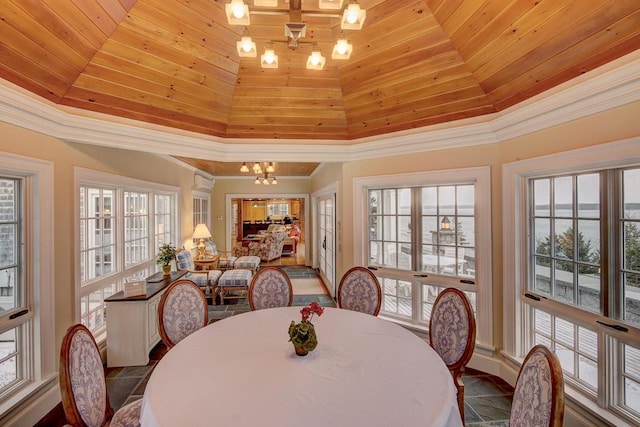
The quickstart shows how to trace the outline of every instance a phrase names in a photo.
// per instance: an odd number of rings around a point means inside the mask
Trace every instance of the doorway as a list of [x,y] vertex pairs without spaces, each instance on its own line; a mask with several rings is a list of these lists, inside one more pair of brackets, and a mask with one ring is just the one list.
[[317,250],[318,270],[329,291],[330,295],[335,297],[336,293],[335,266],[336,255],[335,252],[335,244],[336,240],[335,231],[336,218],[335,207],[335,193],[318,197],[316,206],[317,224],[316,244]]

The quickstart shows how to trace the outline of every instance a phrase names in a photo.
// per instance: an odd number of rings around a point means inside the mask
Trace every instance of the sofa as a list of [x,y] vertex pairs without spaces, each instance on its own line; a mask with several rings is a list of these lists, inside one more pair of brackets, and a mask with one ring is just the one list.
[[248,247],[248,256],[256,256],[260,257],[261,261],[269,261],[281,257],[284,244],[284,240],[288,237],[287,233],[279,232],[275,233],[267,234],[261,242],[251,242]]

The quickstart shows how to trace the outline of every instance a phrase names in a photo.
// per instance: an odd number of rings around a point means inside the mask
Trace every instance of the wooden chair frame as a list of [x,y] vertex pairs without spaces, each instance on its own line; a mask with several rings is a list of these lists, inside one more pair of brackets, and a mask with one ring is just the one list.
[[204,323],[202,327],[207,326],[209,321],[208,316],[208,304],[205,295],[200,287],[190,280],[185,279],[181,279],[172,283],[163,294],[158,305],[158,328],[162,341],[166,344],[169,349],[175,346],[178,343],[173,343],[167,335],[164,325],[163,318],[163,314],[167,298],[175,288],[180,285],[189,284],[198,290],[198,295],[201,297],[204,308]]
[[[77,404],[73,396],[73,391],[71,383],[71,375],[69,361],[70,351],[72,340],[76,333],[82,331],[86,332],[91,339],[95,347],[97,353],[99,354],[99,350],[94,338],[90,331],[83,324],[75,324],[68,328],[63,339],[60,352],[59,371],[59,376],[61,392],[61,398],[64,411],[67,421],[71,426],[86,426],[78,409]],[[103,422],[110,421],[115,412],[110,403],[106,383],[104,385],[106,398]]]
[[433,348],[433,313],[442,298],[449,293],[453,293],[460,297],[463,302],[469,326],[469,333],[464,352],[456,362],[447,366],[453,376],[453,380],[457,390],[457,394],[458,408],[464,425],[464,383],[462,379],[462,375],[466,366],[473,354],[475,346],[476,336],[476,327],[475,318],[470,304],[466,295],[458,289],[454,288],[447,288],[439,293],[433,305],[432,314],[429,324],[429,342]]
[[252,311],[256,310],[253,300],[253,293],[252,293],[255,281],[266,271],[274,270],[279,272],[286,280],[286,282],[289,288],[289,300],[287,306],[292,306],[293,302],[293,290],[292,285],[290,279],[286,273],[282,268],[275,266],[267,266],[261,268],[253,277],[248,288],[248,300],[251,312]]
[[564,397],[564,384],[562,368],[556,355],[548,348],[542,344],[538,344],[529,351],[522,364],[516,382],[516,388],[517,388],[523,369],[531,357],[537,352],[541,352],[549,365],[550,370],[552,393],[551,411],[549,423],[548,427],[562,427],[564,420],[564,408],[565,404]]
[[341,297],[342,292],[342,288],[346,278],[347,278],[353,273],[357,271],[361,271],[365,272],[370,275],[373,281],[377,286],[377,305],[373,315],[377,316],[381,308],[382,300],[382,289],[380,284],[377,278],[373,272],[367,268],[360,266],[355,266],[348,270],[342,277],[338,287],[337,296],[337,304],[339,308],[342,308]]

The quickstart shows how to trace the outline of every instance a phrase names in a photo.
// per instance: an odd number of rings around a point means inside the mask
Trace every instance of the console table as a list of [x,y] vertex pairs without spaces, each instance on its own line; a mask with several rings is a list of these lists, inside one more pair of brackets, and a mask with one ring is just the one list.
[[161,271],[147,279],[145,295],[126,297],[123,290],[105,299],[107,316],[107,367],[138,366],[148,365],[149,359],[149,352],[160,340],[157,323],[157,316],[158,306],[162,295],[169,285],[184,275],[187,271],[174,271],[169,277],[163,276]]

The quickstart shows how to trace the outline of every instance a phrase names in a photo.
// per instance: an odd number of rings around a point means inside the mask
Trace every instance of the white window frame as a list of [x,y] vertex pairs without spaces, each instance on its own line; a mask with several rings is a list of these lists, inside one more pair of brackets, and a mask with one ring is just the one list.
[[640,137],[504,164],[502,182],[503,215],[503,310],[504,322],[503,331],[504,355],[511,366],[518,368],[531,344],[529,340],[529,320],[532,307],[541,309],[548,313],[565,318],[578,325],[586,326],[599,334],[598,368],[599,374],[599,393],[593,401],[577,387],[565,384],[565,391],[570,405],[589,410],[592,414],[617,425],[626,425],[629,420],[621,409],[614,406],[616,392],[615,370],[618,360],[611,360],[616,342],[633,344],[634,348],[640,346],[640,329],[624,324],[630,329],[626,334],[596,324],[595,320],[601,317],[609,323],[621,323],[614,320],[551,300],[532,301],[524,296],[528,275],[528,229],[527,225],[528,211],[528,179],[533,177],[571,173],[572,174],[614,168],[621,168],[640,164]]
[[[156,263],[155,230],[155,194],[168,194],[174,197],[174,205],[175,218],[173,228],[172,244],[179,246],[180,219],[178,213],[178,206],[181,188],[77,167],[74,170],[74,185],[75,201],[74,206],[75,218],[74,222],[75,238],[75,265],[79,267],[75,268],[74,321],[79,323],[81,319],[82,298],[100,290],[115,284],[115,292],[121,291],[125,281],[134,278],[140,278],[160,269]],[[79,195],[82,186],[93,186],[114,189],[113,209],[118,212],[114,217],[114,237],[116,244],[116,252],[112,261],[114,267],[112,272],[95,278],[83,284],[80,274],[80,200]],[[124,253],[124,208],[122,204],[124,191],[148,193],[149,197],[148,215],[149,221],[149,232],[147,238],[149,250],[149,255],[147,259],[130,266],[125,266]],[[100,345],[106,338],[106,322],[105,325],[93,331],[96,340]]]
[[[211,229],[211,208],[212,210],[211,201],[211,197],[210,193],[206,193],[201,191],[193,191],[192,196],[193,217],[193,221],[192,228],[194,231],[198,223],[204,223],[210,231]],[[202,207],[202,203],[204,200],[207,204],[208,208],[207,212],[200,211],[196,211],[195,206],[195,200],[200,200],[200,207]]]
[[[442,277],[441,284],[455,286],[463,290],[470,290],[477,293],[476,333],[476,351],[491,355],[495,350],[493,338],[491,235],[491,175],[489,166],[469,168],[364,177],[354,178],[354,251],[353,258],[356,265],[368,266],[368,211],[369,207],[368,194],[369,189],[392,188],[407,186],[421,186],[475,183],[475,214],[476,270],[475,285],[463,286],[458,277],[449,279]],[[403,280],[416,281],[411,272],[380,269],[375,274]],[[425,332],[427,325],[416,323],[408,323],[392,318],[391,320]],[[420,292],[413,292],[414,307],[421,300]]]
[[23,252],[25,295],[28,313],[0,324],[0,330],[8,330],[20,325],[25,325],[25,339],[21,350],[26,356],[21,367],[24,373],[23,380],[8,393],[0,399],[0,425],[10,422],[21,411],[21,407],[31,400],[44,399],[55,404],[52,393],[57,382],[57,372],[58,354],[55,341],[54,250],[54,168],[52,162],[0,152],[0,174],[12,175],[23,179],[23,229],[24,241],[22,242]]

